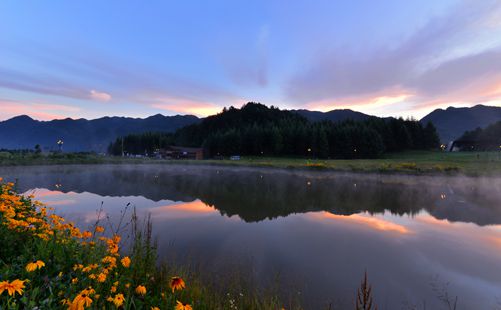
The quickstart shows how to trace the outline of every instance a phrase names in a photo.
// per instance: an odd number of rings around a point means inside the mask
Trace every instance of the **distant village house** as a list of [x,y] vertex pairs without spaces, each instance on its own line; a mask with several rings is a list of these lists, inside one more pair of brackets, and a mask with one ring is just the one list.
[[157,157],[161,158],[170,159],[183,159],[202,160],[204,157],[203,148],[184,147],[178,146],[170,146],[166,148],[158,150]]

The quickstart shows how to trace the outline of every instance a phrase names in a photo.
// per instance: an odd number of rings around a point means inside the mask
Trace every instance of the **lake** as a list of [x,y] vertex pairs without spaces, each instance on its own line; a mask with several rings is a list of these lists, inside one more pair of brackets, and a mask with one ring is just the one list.
[[94,224],[100,207],[111,223],[117,223],[123,211],[135,207],[140,216],[151,215],[154,233],[158,240],[160,259],[183,261],[198,265],[208,277],[217,276],[234,269],[244,271],[257,285],[272,286],[274,282],[280,283],[281,294],[302,299],[307,309],[327,308],[329,304],[339,308],[352,308],[357,288],[366,270],[379,309],[448,309],[444,299],[452,301],[457,297],[458,309],[501,309],[501,178],[481,178],[345,174],[330,172],[309,172],[246,168],[231,168],[185,165],[89,165],[82,166],[0,167],[0,176],[10,181],[16,180],[19,191],[35,194],[36,198],[55,208],[57,213],[75,221],[82,228]]

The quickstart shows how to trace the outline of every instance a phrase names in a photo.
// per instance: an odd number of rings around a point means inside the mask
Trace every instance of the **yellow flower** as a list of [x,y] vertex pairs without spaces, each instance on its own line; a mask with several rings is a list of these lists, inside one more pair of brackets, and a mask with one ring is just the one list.
[[179,301],[177,301],[176,304],[175,310],[193,310],[192,306],[188,304],[185,304]]
[[84,231],[82,234],[82,238],[87,239],[92,237],[92,233],[89,231]]
[[78,278],[74,278],[71,280],[72,284],[74,284],[78,283]]
[[112,286],[110,290],[111,293],[115,293],[117,289],[117,287],[116,286]]
[[130,258],[126,256],[127,257],[125,257],[121,259],[121,263],[124,267],[128,268],[129,267],[131,262]]
[[111,269],[116,267],[116,258],[111,256],[106,256],[102,259],[102,263],[106,263],[110,264],[107,266]]
[[45,266],[45,263],[43,261],[39,260],[35,261],[34,261],[27,264],[25,268],[26,270],[26,271],[30,272],[34,271],[38,269],[40,269]]
[[176,290],[181,290],[185,288],[185,283],[183,279],[179,277],[176,276],[171,278],[170,286],[173,292]]
[[87,266],[83,268],[82,267],[82,272],[87,273],[93,270],[94,269],[95,269],[99,266],[96,264],[92,264]]
[[107,275],[104,273],[100,273],[97,278],[97,281],[102,283],[106,281]]
[[90,307],[93,301],[92,300],[89,296],[89,293],[91,293],[95,290],[88,291],[90,290],[85,290],[75,297],[69,308],[71,310],[75,309],[76,310],[84,309],[86,307]]
[[81,264],[76,264],[73,266],[73,270],[75,271],[79,269],[83,269],[85,267]]
[[120,294],[115,295],[115,297],[113,298],[108,298],[108,300],[113,302],[114,303],[116,307],[120,307],[123,303],[125,299],[124,300],[124,295],[120,293]]
[[21,295],[23,294],[23,290],[25,286],[24,283],[27,280],[21,280],[17,279],[9,283],[8,281],[4,281],[0,282],[0,294],[2,294],[4,290],[7,290],[9,296],[12,296],[16,294],[14,293],[19,293],[17,294]]
[[100,226],[96,226],[95,230],[97,233],[101,233],[104,232],[105,228],[104,230],[104,227]]
[[151,307],[151,310],[160,310],[160,308],[155,306],[156,307]]
[[147,291],[145,286],[140,285],[135,289],[135,293],[139,295],[143,295],[143,296],[145,295]]
[[115,234],[112,239],[113,241],[114,242],[118,244],[120,242],[121,238],[120,236]]

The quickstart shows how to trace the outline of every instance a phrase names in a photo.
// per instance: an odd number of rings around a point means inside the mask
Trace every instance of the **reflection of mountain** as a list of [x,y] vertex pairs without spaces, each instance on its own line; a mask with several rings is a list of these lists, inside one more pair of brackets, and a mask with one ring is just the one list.
[[20,189],[24,190],[39,187],[77,192],[89,192],[104,196],[141,196],[156,201],[167,199],[188,202],[198,198],[205,203],[213,206],[225,215],[237,215],[249,223],[291,214],[322,210],[341,215],[346,215],[367,211],[371,213],[380,213],[386,210],[399,215],[412,215],[424,209],[438,219],[446,219],[452,221],[473,222],[480,225],[493,224],[501,224],[501,211],[496,208],[499,197],[498,182],[483,183],[478,179],[463,179],[416,177],[375,176],[326,174],[293,174],[282,171],[263,171],[248,169],[233,170],[221,168],[178,166],[68,166],[54,167],[11,168],[0,173],[7,178],[9,174],[18,177]]

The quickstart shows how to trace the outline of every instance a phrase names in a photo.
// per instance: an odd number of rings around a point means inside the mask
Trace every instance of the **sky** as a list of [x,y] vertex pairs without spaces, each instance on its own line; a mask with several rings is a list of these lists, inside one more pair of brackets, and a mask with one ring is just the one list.
[[145,117],[159,113],[166,115],[189,114],[204,116],[217,113],[224,107],[239,107],[250,101],[277,106],[283,109],[306,109],[322,111],[347,108],[378,116],[396,116],[420,118],[437,108],[481,105],[501,106],[501,0],[355,0],[281,1],[265,0],[243,1],[138,1],[134,0],[30,1],[5,0],[0,2],[0,121],[23,113],[41,121],[68,117],[93,119],[104,116]]

